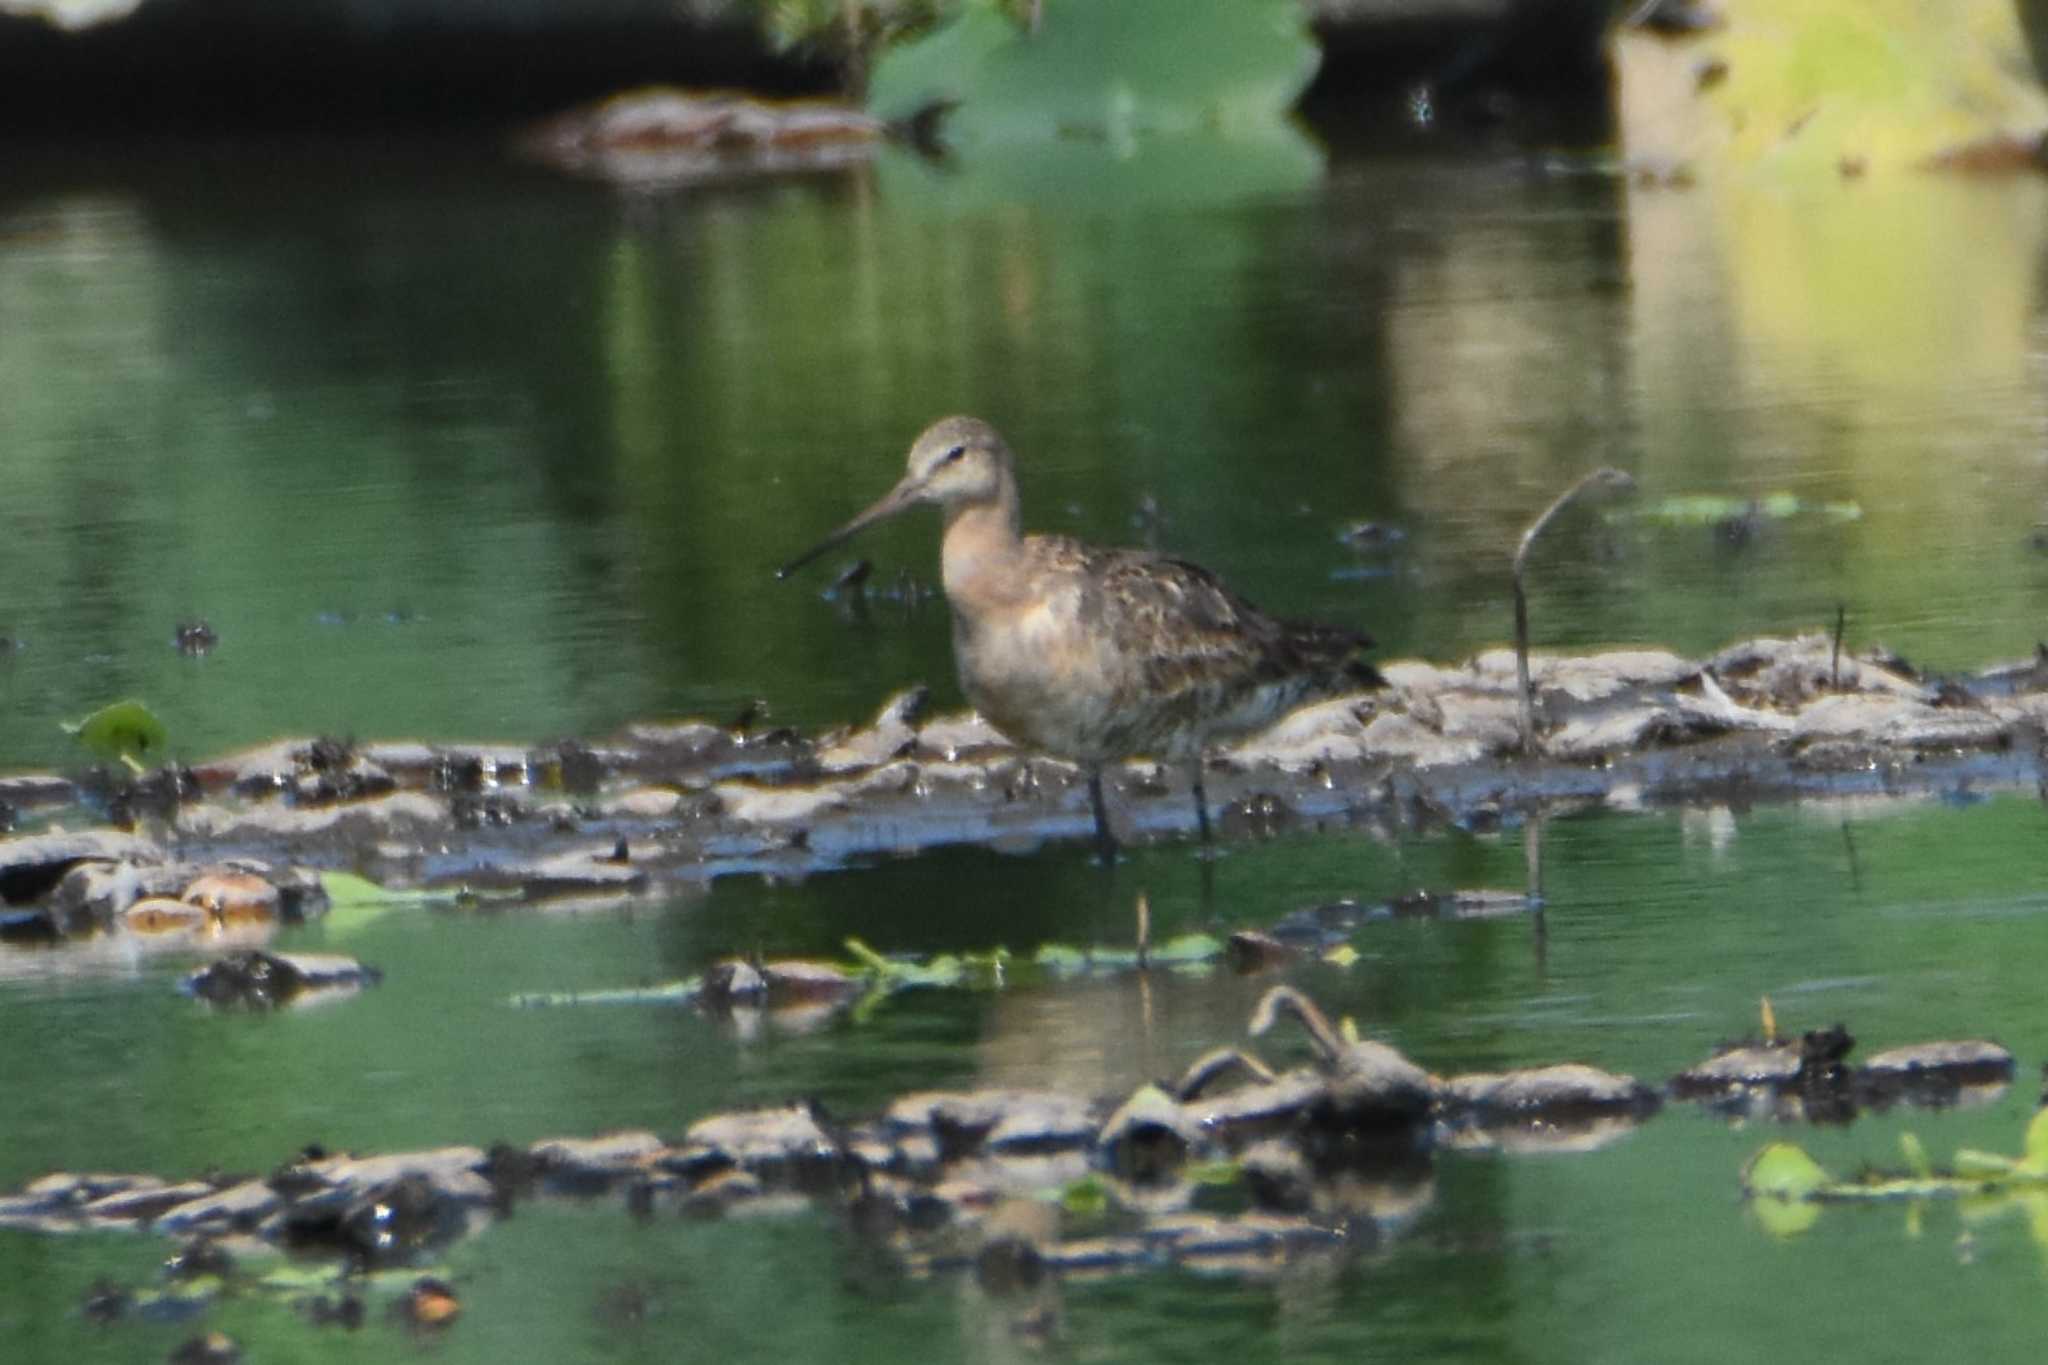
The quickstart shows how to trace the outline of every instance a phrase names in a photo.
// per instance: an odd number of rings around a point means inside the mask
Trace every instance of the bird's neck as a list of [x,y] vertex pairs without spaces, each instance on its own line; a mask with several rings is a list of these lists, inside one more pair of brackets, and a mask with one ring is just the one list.
[[1025,589],[1020,571],[1024,553],[1018,497],[1013,479],[1004,478],[994,498],[948,507],[942,546],[942,575],[946,595],[957,611],[970,616],[1007,605],[1021,596]]

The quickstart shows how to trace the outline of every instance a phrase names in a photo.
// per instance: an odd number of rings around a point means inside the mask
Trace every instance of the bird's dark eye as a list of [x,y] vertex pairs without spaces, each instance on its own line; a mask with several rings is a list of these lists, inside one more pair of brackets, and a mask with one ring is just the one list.
[[945,464],[956,463],[965,456],[966,449],[964,445],[955,445],[946,452],[940,463]]

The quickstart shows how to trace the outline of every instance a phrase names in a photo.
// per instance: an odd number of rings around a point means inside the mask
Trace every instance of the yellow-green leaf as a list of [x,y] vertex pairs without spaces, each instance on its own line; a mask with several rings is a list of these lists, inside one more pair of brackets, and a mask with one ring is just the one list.
[[110,704],[75,723],[64,723],[63,728],[102,759],[138,761],[151,758],[163,751],[167,742],[167,731],[162,722],[140,701],[129,699]]
[[1742,1174],[1744,1187],[1749,1194],[1783,1200],[1807,1200],[1828,1183],[1829,1178],[1823,1168],[1798,1146],[1787,1142],[1773,1142],[1759,1151]]

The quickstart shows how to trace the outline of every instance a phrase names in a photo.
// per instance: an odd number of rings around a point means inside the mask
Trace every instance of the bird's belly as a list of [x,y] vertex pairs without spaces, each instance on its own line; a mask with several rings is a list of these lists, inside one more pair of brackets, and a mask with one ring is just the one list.
[[956,618],[954,634],[956,664],[964,692],[981,715],[1013,742],[1077,762],[1092,763],[1125,756],[1133,750],[1119,740],[1120,720],[1127,710],[1122,687],[1104,650],[1086,634],[1066,627],[1049,612],[1026,611],[1005,622],[975,625]]

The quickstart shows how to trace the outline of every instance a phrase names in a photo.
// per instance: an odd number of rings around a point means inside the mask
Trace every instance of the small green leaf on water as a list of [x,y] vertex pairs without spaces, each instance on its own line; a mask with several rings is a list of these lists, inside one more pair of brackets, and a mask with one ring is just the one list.
[[1107,1187],[1096,1177],[1088,1176],[1069,1184],[1061,1193],[1060,1204],[1065,1211],[1078,1217],[1099,1217],[1107,1211],[1109,1203]]
[[1828,1183],[1829,1176],[1802,1148],[1788,1142],[1774,1142],[1760,1150],[1743,1173],[1743,1186],[1752,1196],[1765,1196],[1785,1200],[1801,1200],[1809,1198]]
[[343,1283],[343,1273],[331,1264],[286,1262],[266,1270],[260,1277],[259,1282],[264,1288],[288,1292],[308,1292],[337,1287]]
[[2048,1109],[2043,1109],[2034,1116],[2027,1129],[2023,1149],[2023,1159],[2020,1165],[2025,1173],[2031,1175],[2048,1175]]
[[2012,1158],[2001,1154],[1966,1148],[1956,1150],[1953,1160],[1955,1176],[1965,1179],[2002,1179],[2013,1175],[2018,1163]]
[[64,723],[62,727],[101,759],[137,761],[161,752],[167,741],[167,732],[161,721],[141,702],[130,699],[110,704],[75,723]]
[[851,936],[844,940],[844,945],[850,955],[862,969],[880,975],[890,975],[897,966],[859,938]]
[[1216,1160],[1189,1164],[1184,1171],[1185,1177],[1194,1184],[1208,1186],[1233,1186],[1242,1178],[1242,1169],[1237,1162],[1229,1160]]
[[446,893],[385,888],[358,875],[330,870],[319,875],[331,909],[345,909],[376,906],[380,907],[450,900]]
[[1340,968],[1348,968],[1356,964],[1362,958],[1359,952],[1347,942],[1326,950],[1322,955],[1321,961]]
[[1934,1174],[1932,1162],[1924,1147],[1915,1134],[1903,1131],[1899,1138],[1902,1155],[1911,1174],[1921,1179],[1931,1179]]
[[1803,506],[1795,495],[1777,492],[1758,499],[1706,494],[1675,495],[1637,507],[1616,509],[1606,514],[1609,520],[1644,519],[1672,526],[1710,526],[1717,523],[1755,516],[1773,520],[1785,520],[1797,514]]
[[1154,963],[1177,964],[1205,962],[1220,956],[1224,949],[1223,943],[1211,935],[1200,933],[1190,933],[1174,937],[1151,951],[1150,958]]
[[1080,950],[1064,945],[1048,943],[1040,946],[1033,959],[1036,964],[1049,970],[1062,973],[1082,970],[1089,964],[1089,956]]

